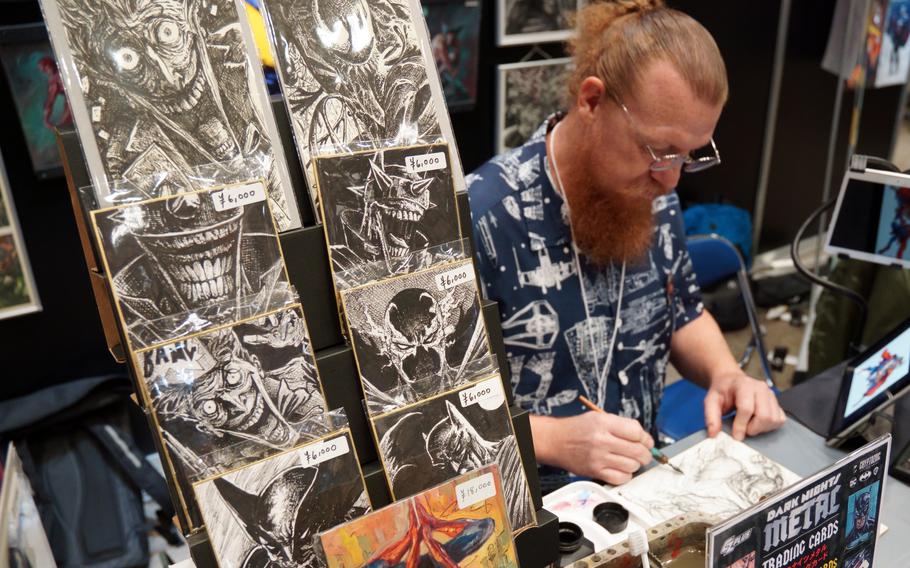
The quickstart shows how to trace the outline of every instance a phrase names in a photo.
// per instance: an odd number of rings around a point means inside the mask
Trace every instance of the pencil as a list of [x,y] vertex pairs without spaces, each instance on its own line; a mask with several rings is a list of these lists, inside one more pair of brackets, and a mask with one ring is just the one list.
[[[669,462],[669,458],[656,448],[650,448],[650,453],[655,460],[662,464],[670,467],[674,470],[681,474],[684,474],[678,467]],[[604,410],[582,395],[579,397],[579,401],[590,410],[606,414]]]

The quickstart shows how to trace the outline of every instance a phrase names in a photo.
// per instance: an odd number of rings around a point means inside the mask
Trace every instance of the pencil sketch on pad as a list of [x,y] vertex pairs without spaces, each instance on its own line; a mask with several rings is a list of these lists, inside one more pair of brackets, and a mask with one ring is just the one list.
[[656,524],[685,513],[702,513],[727,518],[800,480],[799,476],[746,445],[721,432],[716,438],[706,439],[671,459],[672,463],[684,471],[682,475],[665,466],[655,467],[612,492],[635,506]]

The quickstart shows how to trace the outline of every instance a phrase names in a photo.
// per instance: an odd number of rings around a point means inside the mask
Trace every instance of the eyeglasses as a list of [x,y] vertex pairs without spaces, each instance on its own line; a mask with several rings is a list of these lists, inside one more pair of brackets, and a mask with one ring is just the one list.
[[[674,153],[658,155],[649,144],[641,143],[652,159],[649,169],[654,172],[666,171],[682,167],[683,172],[692,173],[701,171],[720,164],[721,160],[716,144],[712,137],[709,144],[699,149],[686,153]],[[631,125],[634,127],[635,121],[627,107],[621,102],[616,102],[624,112]]]

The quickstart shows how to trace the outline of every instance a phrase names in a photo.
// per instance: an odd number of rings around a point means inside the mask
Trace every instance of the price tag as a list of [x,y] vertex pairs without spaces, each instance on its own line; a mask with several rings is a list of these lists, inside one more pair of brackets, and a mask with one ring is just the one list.
[[91,111],[92,121],[95,122],[100,122],[101,118],[101,107],[99,106],[94,106]]
[[468,262],[457,268],[440,273],[436,277],[437,290],[446,290],[473,280],[474,278],[473,264]]
[[266,198],[266,192],[262,182],[249,183],[232,186],[212,193],[212,200],[217,211],[222,211],[264,201]]
[[477,404],[486,410],[491,410],[499,407],[504,401],[501,379],[497,376],[486,380],[472,387],[463,390],[458,393],[462,408]]
[[298,453],[301,465],[305,467],[314,466],[329,460],[345,455],[350,451],[348,441],[346,436],[340,436],[335,438],[312,444],[301,449]]
[[488,499],[496,495],[496,490],[495,481],[492,473],[487,473],[467,481],[456,485],[456,496],[459,509],[464,509],[484,500]]
[[445,169],[447,166],[446,156],[444,152],[434,152],[436,153],[425,154],[405,157],[405,168],[407,173],[420,173],[430,171]]

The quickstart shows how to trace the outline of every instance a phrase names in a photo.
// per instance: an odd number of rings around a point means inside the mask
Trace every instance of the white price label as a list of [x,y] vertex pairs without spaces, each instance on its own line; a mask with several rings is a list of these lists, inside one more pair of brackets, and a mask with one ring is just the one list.
[[494,477],[492,473],[487,473],[467,481],[456,485],[456,496],[459,510],[464,509],[492,497],[496,496],[496,487]]
[[263,182],[255,182],[253,183],[247,183],[229,187],[212,193],[212,198],[216,211],[222,211],[264,201],[267,197]]
[[312,444],[303,448],[298,451],[298,455],[302,466],[307,467],[314,466],[329,460],[345,455],[350,451],[348,441],[346,436],[340,436],[335,438]]
[[409,156],[405,157],[405,168],[407,173],[420,173],[430,171],[445,169],[447,166],[447,162],[445,152],[436,152],[434,153]]
[[485,410],[492,410],[499,407],[503,403],[505,399],[500,378],[497,376],[481,382],[474,386],[463,390],[458,394],[462,408],[477,404]]
[[457,268],[440,273],[436,277],[437,290],[446,290],[473,280],[474,278],[473,264],[468,262]]
[[100,122],[101,118],[101,107],[99,106],[94,106],[91,111],[92,121],[95,122]]

